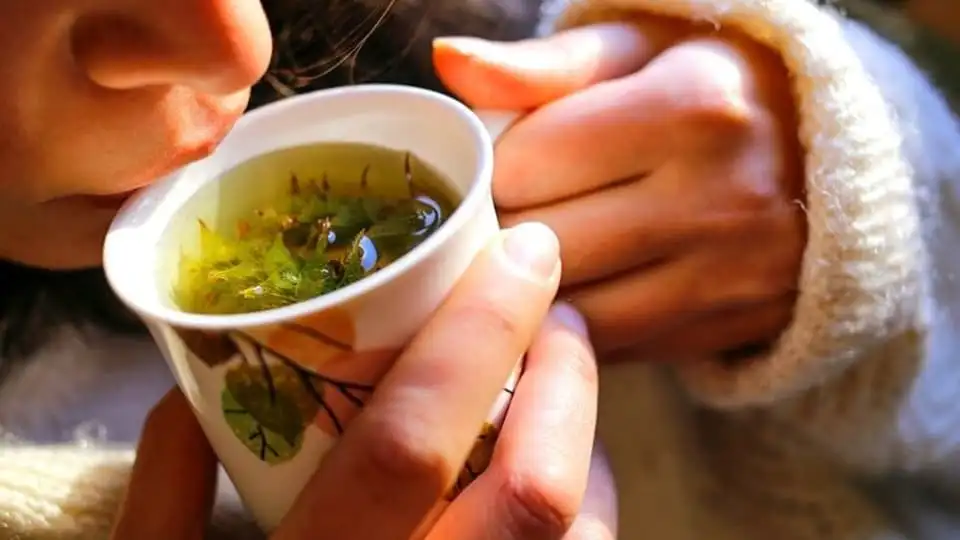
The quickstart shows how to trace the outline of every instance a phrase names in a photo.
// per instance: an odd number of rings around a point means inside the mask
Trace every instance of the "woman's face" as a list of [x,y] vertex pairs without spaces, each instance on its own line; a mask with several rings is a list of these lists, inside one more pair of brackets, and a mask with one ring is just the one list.
[[270,31],[259,0],[0,0],[0,258],[51,268],[75,268],[100,265],[102,239],[125,194],[194,159],[207,155],[245,109],[249,89],[265,72],[271,53]]

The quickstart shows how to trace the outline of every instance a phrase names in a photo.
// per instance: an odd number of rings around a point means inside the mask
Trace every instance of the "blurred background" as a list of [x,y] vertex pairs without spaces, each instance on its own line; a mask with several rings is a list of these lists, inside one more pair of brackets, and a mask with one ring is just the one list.
[[821,3],[834,4],[854,18],[862,20],[899,45],[926,71],[934,82],[944,91],[956,111],[960,109],[960,0],[829,0]]

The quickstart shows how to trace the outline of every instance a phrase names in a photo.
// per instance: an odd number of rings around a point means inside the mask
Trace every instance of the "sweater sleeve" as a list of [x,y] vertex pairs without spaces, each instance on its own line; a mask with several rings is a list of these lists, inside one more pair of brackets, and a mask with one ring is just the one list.
[[[914,359],[921,357],[934,308],[931,302],[933,281],[927,231],[942,227],[935,213],[922,211],[920,202],[938,196],[935,188],[954,172],[947,162],[960,146],[942,147],[957,130],[946,104],[911,63],[897,50],[864,28],[806,0],[556,0],[545,7],[551,30],[611,20],[625,20],[641,11],[710,22],[735,28],[779,52],[791,74],[800,117],[799,138],[805,152],[805,180],[809,235],[799,282],[799,294],[792,323],[766,355],[733,365],[710,358],[676,367],[683,385],[699,402],[722,409],[769,405],[835,378],[856,362],[879,350]],[[941,146],[927,144],[935,138]]]
[[[4,442],[0,449],[0,538],[50,540],[105,540],[108,536],[125,492],[134,458],[134,450],[72,446],[40,446]],[[243,507],[227,476],[221,468],[218,484],[217,502],[206,537],[212,540],[262,540],[263,536]]]
[[89,451],[78,448],[46,448],[12,445],[0,449],[0,538],[48,538],[60,540],[83,540],[107,537],[116,510],[122,497],[133,457],[131,451]]

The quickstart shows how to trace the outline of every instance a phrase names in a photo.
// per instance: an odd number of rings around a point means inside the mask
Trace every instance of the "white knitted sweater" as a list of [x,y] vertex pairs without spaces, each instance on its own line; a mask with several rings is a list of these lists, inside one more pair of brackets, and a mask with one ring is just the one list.
[[[960,128],[946,105],[906,57],[865,29],[802,0],[555,0],[550,23],[565,27],[601,20],[626,19],[642,9],[734,26],[781,52],[792,74],[801,117],[799,138],[805,147],[810,238],[801,278],[801,293],[794,321],[771,354],[735,368],[706,359],[668,372],[640,365],[621,364],[603,368],[601,434],[610,449],[621,490],[621,537],[627,540],[883,540],[960,538],[960,512],[955,524],[950,513],[960,507],[960,427],[960,331],[960,254],[952,250],[960,244]],[[86,419],[133,437],[146,409],[171,382],[151,345],[104,335],[87,350],[67,334],[25,367],[0,392],[0,425],[35,438],[57,439]],[[89,447],[41,447],[10,443],[0,450],[0,539],[100,539],[106,536],[132,456],[129,451]],[[216,527],[236,539],[252,534],[225,482]],[[81,419],[68,417],[74,410],[85,410]]]

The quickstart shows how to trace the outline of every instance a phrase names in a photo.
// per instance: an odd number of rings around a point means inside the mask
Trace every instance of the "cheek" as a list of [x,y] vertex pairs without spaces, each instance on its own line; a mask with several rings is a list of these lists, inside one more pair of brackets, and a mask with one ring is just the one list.
[[42,181],[37,197],[42,201],[72,195],[110,195],[141,187],[176,168],[208,154],[232,126],[246,104],[246,94],[214,99],[179,87],[121,92],[87,89],[57,100],[46,112],[45,128],[28,154],[32,159]]
[[[29,198],[29,193],[36,191],[46,182],[35,166],[43,157],[43,124],[47,121],[45,109],[49,108],[47,96],[51,93],[45,87],[52,83],[59,84],[62,80],[54,75],[64,67],[60,60],[62,49],[58,41],[58,32],[51,13],[56,7],[43,7],[44,4],[55,4],[54,0],[35,2],[5,2],[0,0],[0,202],[9,202]],[[68,85],[66,95],[70,94]]]
[[27,204],[34,204],[69,195],[87,192],[92,184],[103,185],[112,184],[123,167],[124,156],[142,152],[135,150],[145,141],[145,134],[136,130],[129,113],[129,104],[115,102],[113,107],[106,107],[104,102],[88,99],[80,92],[65,88],[56,95],[44,90],[37,95],[31,106],[20,106],[16,111],[0,109],[0,130],[11,135],[0,148],[0,171],[7,181],[0,180],[0,196]]
[[63,13],[76,8],[73,0],[38,0],[14,2],[0,1],[0,198],[9,203],[31,204],[76,195],[114,194],[137,188],[191,160],[203,157],[215,146],[245,108],[247,92],[214,98],[180,87],[155,87],[116,92],[97,86],[76,68],[68,40],[69,32],[63,28]]

